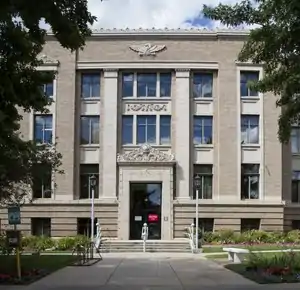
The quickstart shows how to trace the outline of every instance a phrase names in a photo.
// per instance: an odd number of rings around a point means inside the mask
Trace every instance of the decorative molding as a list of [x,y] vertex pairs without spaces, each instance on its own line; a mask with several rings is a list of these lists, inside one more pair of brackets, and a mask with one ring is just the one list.
[[43,65],[59,65],[59,61],[55,59],[44,54],[43,54],[39,56],[38,55],[38,60],[42,61],[43,63]]
[[147,144],[143,144],[142,146],[130,152],[127,152],[123,154],[117,154],[117,162],[123,162],[144,163],[148,163],[154,162],[152,163],[161,162],[175,162],[175,158],[173,154],[169,154],[162,152],[159,150],[152,147],[151,145]]
[[191,69],[189,68],[175,68],[175,72],[190,72]]
[[166,45],[153,45],[150,43],[145,43],[147,44],[135,45],[128,46],[132,51],[137,52],[139,56],[143,57],[144,56],[156,56],[157,53],[161,52],[166,49]]
[[126,112],[140,112],[138,111],[145,112],[158,112],[167,111],[167,105],[165,104],[126,104]]
[[117,68],[103,68],[103,71],[106,72],[117,72],[120,70]]

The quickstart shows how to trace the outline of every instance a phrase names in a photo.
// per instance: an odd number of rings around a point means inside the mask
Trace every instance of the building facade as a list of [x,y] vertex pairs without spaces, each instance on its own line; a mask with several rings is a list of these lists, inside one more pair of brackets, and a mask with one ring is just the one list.
[[[123,239],[140,239],[141,229],[144,222],[148,222],[150,238],[167,240],[184,237],[185,228],[195,221],[196,194],[193,183],[195,175],[200,180],[199,193],[199,208],[200,226],[205,230],[231,229],[238,231],[246,229],[283,230],[300,227],[300,182],[300,128],[293,129],[292,144],[280,145],[277,136],[277,120],[281,112],[275,105],[275,97],[270,94],[262,94],[248,89],[247,82],[264,77],[262,67],[247,63],[238,63],[236,59],[248,32],[233,30],[219,31],[195,30],[98,30],[87,40],[85,49],[72,53],[62,48],[50,34],[43,53],[44,65],[37,69],[57,71],[54,83],[44,85],[45,93],[54,100],[47,115],[34,112],[22,116],[21,131],[24,139],[35,139],[41,142],[57,142],[58,150],[63,156],[63,175],[47,176],[33,187],[34,203],[22,207],[22,223],[20,227],[26,233],[62,236],[88,233],[90,225],[91,194],[92,190],[90,177],[95,175],[97,182],[95,189],[95,218],[101,225],[104,237]],[[7,221],[6,209],[1,211],[2,229],[6,227]]]

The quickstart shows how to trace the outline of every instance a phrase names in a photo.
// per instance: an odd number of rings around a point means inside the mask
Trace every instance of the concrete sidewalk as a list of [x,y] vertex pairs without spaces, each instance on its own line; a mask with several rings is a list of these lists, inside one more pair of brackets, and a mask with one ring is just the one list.
[[135,290],[139,289],[146,290],[169,290],[175,290],[184,289],[188,290],[211,289],[241,289],[246,290],[265,289],[299,289],[300,284],[288,285],[259,285],[240,276],[205,258],[177,257],[172,253],[169,257],[158,257],[161,255],[149,255],[145,256],[133,257],[127,254],[120,257],[109,257],[105,256],[104,260],[92,266],[86,267],[68,267],[52,274],[37,282],[26,287],[20,286],[0,288],[7,290],[21,290],[25,289],[32,290],[48,289],[59,290],[99,290],[103,289],[110,290]]

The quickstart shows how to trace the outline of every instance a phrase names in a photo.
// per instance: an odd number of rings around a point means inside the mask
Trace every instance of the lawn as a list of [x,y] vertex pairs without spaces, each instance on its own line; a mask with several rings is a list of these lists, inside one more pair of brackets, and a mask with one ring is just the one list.
[[9,284],[22,283],[28,284],[33,282],[57,270],[65,267],[71,265],[74,261],[74,257],[69,255],[44,255],[40,256],[36,255],[25,255],[21,256],[21,263],[22,281],[18,281],[17,277],[16,264],[16,256],[5,256],[1,255],[0,258],[0,284]]
[[251,246],[241,245],[233,245],[213,246],[204,246],[202,247],[203,253],[214,253],[223,252],[223,247],[242,248],[249,249],[253,251],[268,250],[280,250],[292,248],[293,249],[300,249],[300,246],[292,246],[272,245],[268,245],[262,244],[260,245]]

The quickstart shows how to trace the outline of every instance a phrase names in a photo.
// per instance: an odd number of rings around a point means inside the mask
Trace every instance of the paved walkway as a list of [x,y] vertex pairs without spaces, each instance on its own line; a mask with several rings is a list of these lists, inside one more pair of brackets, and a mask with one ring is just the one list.
[[171,257],[151,254],[145,255],[128,254],[117,258],[116,255],[106,255],[104,260],[92,266],[86,267],[68,267],[52,274],[37,282],[26,287],[22,286],[16,287],[5,287],[5,290],[26,289],[31,290],[46,289],[61,290],[131,290],[178,290],[184,289],[188,290],[213,289],[238,289],[249,290],[262,289],[266,290],[271,289],[299,289],[299,285],[278,285],[274,286],[258,285],[228,270],[217,264],[202,257],[195,257],[195,255],[177,255],[170,254]]

